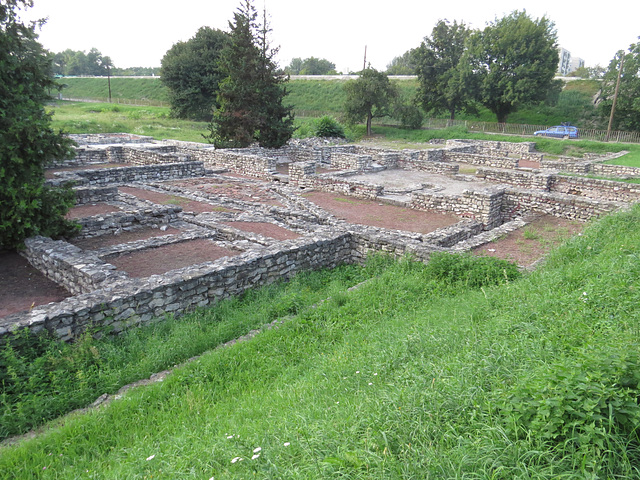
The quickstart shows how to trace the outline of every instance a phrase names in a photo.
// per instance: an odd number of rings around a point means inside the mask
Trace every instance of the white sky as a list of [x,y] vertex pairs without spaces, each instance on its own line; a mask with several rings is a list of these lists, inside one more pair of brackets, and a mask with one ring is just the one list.
[[[429,35],[439,19],[463,21],[470,27],[483,28],[486,24],[515,10],[525,10],[534,19],[545,15],[555,23],[560,45],[570,51],[573,57],[583,58],[587,66],[606,66],[618,50],[627,50],[630,44],[637,43],[640,35],[640,3],[636,0],[614,0],[606,5],[576,0],[556,1],[463,0],[451,1],[399,0],[392,1],[372,0],[253,0],[259,12],[266,6],[273,31],[270,44],[281,47],[277,59],[281,67],[287,66],[293,57],[311,57],[324,58],[336,64],[338,72],[358,71],[363,67],[364,51],[367,45],[367,60],[377,70],[385,70],[392,59],[419,45],[423,38]],[[163,56],[174,43],[190,39],[202,25],[228,31],[228,23],[241,0],[34,0],[35,5],[22,16],[26,19],[49,18],[40,32],[40,41],[49,51],[58,52],[67,49],[88,51],[94,47],[111,58],[116,67],[159,66]]]

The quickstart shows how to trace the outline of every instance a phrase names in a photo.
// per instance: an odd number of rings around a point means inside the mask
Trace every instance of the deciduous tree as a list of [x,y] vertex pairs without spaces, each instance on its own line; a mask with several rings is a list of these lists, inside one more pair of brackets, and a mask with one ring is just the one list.
[[445,20],[440,20],[433,29],[430,37],[426,37],[414,53],[415,69],[419,82],[418,99],[427,113],[437,115],[444,112],[448,113],[451,120],[455,119],[455,114],[461,111],[475,112],[475,103],[470,91],[465,86],[461,77],[460,61],[465,51],[465,43],[472,31],[463,23],[458,24],[455,20],[452,24]]
[[371,127],[372,119],[376,117],[383,117],[389,115],[394,100],[397,96],[397,90],[394,84],[391,83],[387,75],[372,68],[368,68],[362,71],[358,79],[348,81],[344,87],[346,93],[345,106],[345,116],[348,123],[353,124],[366,120],[367,135],[372,135]]
[[48,91],[56,87],[51,74],[51,57],[37,41],[36,29],[38,24],[24,24],[18,19],[17,10],[22,7],[27,8],[32,6],[32,0],[1,0],[0,5],[0,248],[18,248],[27,237],[35,235],[56,236],[69,233],[74,227],[63,218],[74,198],[71,189],[56,189],[45,186],[44,166],[53,159],[63,159],[71,154],[72,142],[61,134],[53,131],[50,125],[50,116],[44,111],[44,104],[49,98]]
[[463,75],[465,87],[473,91],[480,102],[495,114],[499,123],[506,122],[508,115],[523,105],[544,100],[549,92],[558,64],[557,37],[553,22],[545,17],[533,20],[524,12],[515,11],[489,25],[485,29],[471,35],[468,48],[459,65],[464,66]]
[[168,88],[172,115],[179,118],[190,118],[196,120],[211,121],[213,110],[217,105],[216,99],[219,89],[219,83],[225,78],[218,64],[222,50],[229,42],[229,36],[225,32],[207,27],[201,27],[193,37],[187,41],[174,44],[166,53],[161,62],[161,81]]
[[612,126],[613,130],[640,131],[640,43],[630,45],[628,52],[619,51],[611,61],[603,79],[598,108],[603,118],[604,125],[608,122],[612,107],[615,88],[622,58],[624,60]]

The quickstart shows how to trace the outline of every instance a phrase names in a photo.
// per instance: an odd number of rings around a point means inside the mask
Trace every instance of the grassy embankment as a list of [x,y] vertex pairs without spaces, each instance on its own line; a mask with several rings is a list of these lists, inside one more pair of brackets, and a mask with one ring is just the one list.
[[[585,127],[592,122],[593,108],[592,98],[598,91],[598,82],[589,80],[569,81],[559,96],[557,105],[553,107],[542,105],[524,108],[510,115],[508,122],[518,124],[547,125],[557,124],[566,121]],[[289,93],[285,100],[293,106],[298,117],[315,117],[330,115],[340,118],[345,98],[343,87],[345,80],[322,80],[292,79],[287,86]],[[168,97],[166,90],[159,79],[113,78],[111,82],[112,97],[114,102],[138,100],[167,103]],[[108,96],[107,78],[64,78],[60,81],[66,85],[63,91],[65,95],[74,98],[95,98],[105,100]],[[403,98],[408,99],[413,98],[418,88],[417,80],[395,81]],[[484,108],[480,108],[478,114],[473,116],[461,114],[456,117],[460,120],[479,120],[487,122],[495,122],[495,115]]]
[[[489,478],[493,479],[640,478],[640,404],[640,356],[640,208],[600,220],[556,251],[540,269],[517,280],[505,266],[446,256],[426,265],[405,260],[389,264],[379,259],[370,269],[370,280],[356,290],[330,289],[330,299],[316,308],[294,307],[295,291],[274,297],[272,307],[261,307],[290,317],[281,328],[264,332],[251,341],[207,353],[195,361],[178,369],[163,382],[131,391],[122,398],[89,414],[69,417],[33,439],[0,450],[0,478],[198,478]],[[100,360],[117,347],[99,343],[84,353],[99,366],[64,375],[68,382],[90,383],[98,375]],[[140,356],[158,357],[184,344],[177,335],[165,352],[162,340],[140,350]],[[200,315],[185,320],[193,332],[201,332]],[[263,323],[278,316],[264,313]]]

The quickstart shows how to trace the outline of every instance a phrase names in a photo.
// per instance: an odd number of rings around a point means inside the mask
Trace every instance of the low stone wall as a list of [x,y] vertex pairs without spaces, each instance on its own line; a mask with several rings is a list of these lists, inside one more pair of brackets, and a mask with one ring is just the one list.
[[484,180],[531,190],[538,190],[579,196],[606,201],[621,202],[637,202],[640,198],[640,185],[610,180],[596,179],[581,177],[559,175],[542,171],[510,171],[485,168],[478,168],[476,175]]
[[116,200],[118,193],[118,188],[114,186],[108,186],[106,187],[92,187],[88,188],[82,187],[78,187],[74,188],[76,199],[76,205],[82,205],[94,203],[108,202]]
[[640,199],[640,185],[610,180],[595,179],[580,177],[574,177],[555,175],[551,185],[551,191],[560,193],[580,196],[594,198],[601,200],[619,202],[638,202]]
[[370,199],[375,199],[383,192],[384,188],[383,186],[352,180],[349,180],[347,174],[355,174],[360,172],[347,172],[341,176],[333,174],[323,174],[305,178],[305,183],[309,188],[313,188],[328,192],[332,192],[341,193],[345,195],[361,198]]
[[472,191],[465,191],[460,195],[446,195],[436,192],[415,191],[411,195],[411,207],[419,210],[438,211],[454,214],[458,216],[472,218],[483,224],[485,229],[490,229],[502,224],[502,206],[505,189],[500,188]]
[[640,168],[634,167],[617,165],[600,163],[592,163],[591,166],[590,172],[596,175],[608,176],[615,177],[625,177],[640,178]]
[[450,162],[468,163],[474,165],[482,165],[497,168],[505,168],[510,169],[517,168],[519,164],[519,159],[489,155],[477,154],[461,153],[453,151],[446,151],[444,157],[445,161]]
[[477,169],[476,176],[480,179],[491,182],[531,189],[537,189],[545,191],[549,191],[553,182],[554,175],[550,173],[538,172],[533,172],[521,170],[518,171],[510,170],[495,169],[482,167]]
[[94,144],[111,144],[124,143],[128,144],[133,143],[152,143],[156,141],[151,136],[144,136],[126,133],[120,133],[118,134],[69,134],[70,138],[79,145]]
[[224,168],[238,174],[264,179],[271,179],[276,172],[277,158],[245,154],[230,150],[204,150],[200,153],[206,154],[206,158],[203,156],[200,157],[208,167],[213,167]]
[[145,209],[111,213],[82,218],[77,220],[82,228],[80,235],[76,238],[87,238],[105,235],[111,235],[121,231],[129,231],[143,227],[159,228],[176,220],[183,208],[176,206],[153,206],[155,207]]
[[64,241],[55,241],[45,237],[37,236],[25,240],[25,248],[21,253],[30,263],[47,277],[65,288],[74,295],[91,292],[105,285],[128,278],[126,272],[118,272],[115,267],[101,260],[94,254],[81,249]]
[[587,161],[581,161],[569,157],[562,159],[556,159],[552,160],[543,158],[539,165],[543,169],[551,169],[569,173],[584,174],[588,174],[591,169],[591,163]]
[[353,170],[362,171],[369,167],[373,161],[372,156],[339,152],[335,152],[330,155],[329,159],[331,168],[353,171]]
[[202,162],[185,162],[183,163],[175,163],[139,166],[95,169],[89,169],[72,172],[59,172],[58,178],[62,180],[73,180],[76,178],[86,181],[90,186],[102,186],[114,183],[127,183],[149,181],[158,181],[182,178],[199,177],[205,175],[205,170]]
[[87,328],[108,329],[117,333],[130,326],[147,324],[158,320],[168,314],[179,314],[195,308],[211,305],[225,298],[239,295],[248,289],[291,277],[298,272],[332,267],[353,261],[353,237],[347,233],[338,233],[333,236],[305,238],[285,242],[253,252],[246,252],[237,256],[169,272],[164,275],[155,275],[147,278],[116,282],[110,282],[110,286],[63,300],[59,303],[38,307],[26,313],[11,315],[0,321],[0,337],[9,334],[15,329],[26,327],[34,333],[45,329],[54,333],[65,341],[72,340]]
[[457,174],[459,171],[459,165],[444,162],[445,152],[441,149],[435,150],[404,150],[398,162],[398,167],[407,170],[412,170],[421,171],[439,174]]
[[530,213],[541,213],[572,220],[585,221],[609,213],[622,207],[620,203],[595,200],[557,193],[542,192],[538,190],[530,190],[507,188],[502,207],[502,216],[506,219],[512,218],[516,215],[522,215]]

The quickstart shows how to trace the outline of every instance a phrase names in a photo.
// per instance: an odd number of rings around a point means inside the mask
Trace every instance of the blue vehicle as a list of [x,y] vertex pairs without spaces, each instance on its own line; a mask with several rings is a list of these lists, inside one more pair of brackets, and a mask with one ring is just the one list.
[[554,126],[544,130],[534,132],[534,136],[540,136],[562,138],[569,138],[574,139],[578,138],[578,128],[574,126],[564,125]]

